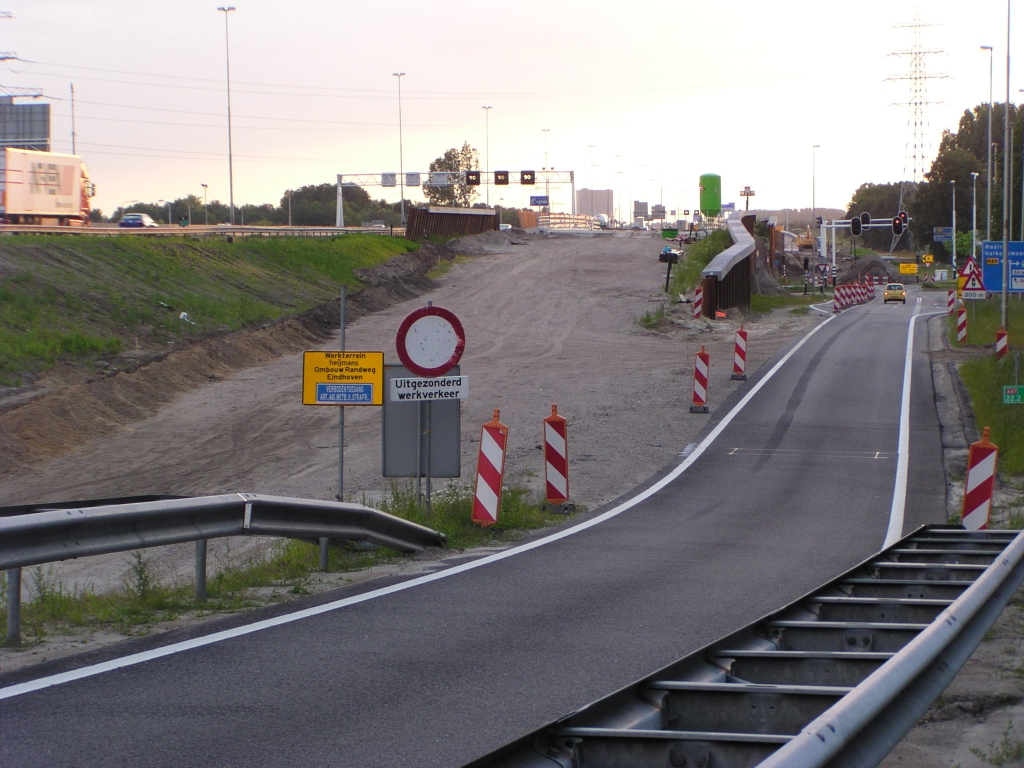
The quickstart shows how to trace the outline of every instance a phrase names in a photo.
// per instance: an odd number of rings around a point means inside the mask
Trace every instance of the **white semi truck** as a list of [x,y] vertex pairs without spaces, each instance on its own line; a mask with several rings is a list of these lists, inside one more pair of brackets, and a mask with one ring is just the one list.
[[90,198],[95,195],[95,186],[88,176],[88,172],[80,157],[73,155],[8,148],[0,149],[0,223],[54,226],[89,226]]

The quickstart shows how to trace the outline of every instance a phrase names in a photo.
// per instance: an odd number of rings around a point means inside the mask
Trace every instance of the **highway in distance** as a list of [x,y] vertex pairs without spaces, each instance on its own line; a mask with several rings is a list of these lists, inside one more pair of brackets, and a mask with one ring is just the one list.
[[[632,506],[632,493],[576,524],[524,546],[426,577],[348,588],[333,609],[247,633],[243,626],[216,642],[172,647],[173,652],[116,669],[91,668],[79,679],[54,678],[50,687],[27,691],[15,684],[0,690],[0,764],[6,767],[167,766],[459,766],[646,675],[808,592],[882,548],[894,507],[908,331],[915,314],[910,396],[906,408],[909,448],[903,530],[945,521],[945,484],[926,344],[927,322],[943,322],[945,296],[911,289],[906,305],[883,306],[880,299],[824,319],[814,330],[756,373],[716,414],[709,431],[734,414],[713,441],[702,443],[684,471],[671,466],[645,487],[658,489]],[[733,408],[758,385],[760,389],[736,412]]]

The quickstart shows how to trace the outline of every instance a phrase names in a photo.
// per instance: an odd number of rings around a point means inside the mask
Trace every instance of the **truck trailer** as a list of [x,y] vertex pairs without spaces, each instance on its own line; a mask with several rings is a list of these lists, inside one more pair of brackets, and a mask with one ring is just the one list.
[[90,200],[95,194],[95,186],[89,178],[87,169],[80,156],[18,149],[7,147],[0,154],[0,223],[11,224],[57,226],[88,226],[90,222]]

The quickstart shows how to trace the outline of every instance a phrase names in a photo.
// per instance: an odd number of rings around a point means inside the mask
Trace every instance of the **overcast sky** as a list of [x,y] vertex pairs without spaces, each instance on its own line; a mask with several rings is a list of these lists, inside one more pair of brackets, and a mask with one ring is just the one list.
[[[377,173],[399,169],[398,83],[392,72],[402,72],[404,169],[419,172],[445,150],[469,140],[492,171],[543,168],[547,127],[549,166],[575,171],[578,187],[613,188],[616,198],[695,208],[699,174],[709,172],[723,176],[723,201],[737,200],[742,186],[754,187],[754,207],[808,207],[812,201],[812,146],[816,144],[817,206],[845,207],[857,185],[909,178],[907,109],[908,83],[885,81],[909,70],[909,59],[889,55],[912,46],[911,30],[893,26],[912,21],[916,10],[933,26],[922,30],[924,47],[945,52],[927,57],[929,70],[949,78],[929,81],[928,143],[934,152],[943,128],[955,128],[964,109],[988,100],[989,58],[978,46],[995,46],[995,100],[1005,100],[1006,0],[947,1],[862,0],[854,5],[816,0],[638,3],[607,0],[525,0],[502,4],[467,0],[370,2],[238,0],[230,19],[235,204],[277,202],[288,187],[335,181],[336,174]],[[228,200],[224,15],[213,1],[177,0],[173,3],[102,0],[10,0],[13,18],[0,21],[0,50],[17,54],[19,60],[2,62],[1,85],[42,88],[52,106],[53,151],[71,152],[70,83],[75,85],[77,147],[99,189],[95,204],[109,212],[126,201],[176,198],[209,187],[210,199]],[[524,205],[530,190],[513,187],[491,192],[491,202]],[[568,189],[551,189],[555,209],[568,209]],[[1024,76],[1011,74],[1012,99],[1017,102]],[[485,104],[489,109],[489,164],[486,156]],[[397,200],[397,191],[377,189],[369,194]]]

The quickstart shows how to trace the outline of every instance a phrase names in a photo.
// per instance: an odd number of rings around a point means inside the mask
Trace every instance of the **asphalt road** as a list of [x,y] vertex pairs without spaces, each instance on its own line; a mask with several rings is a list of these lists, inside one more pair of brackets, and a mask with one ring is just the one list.
[[[20,766],[458,766],[645,675],[803,594],[880,549],[887,531],[894,487],[907,330],[913,312],[939,310],[940,297],[911,290],[907,306],[872,303],[828,320],[796,351],[684,473],[641,503],[584,530],[470,569],[279,626],[0,700],[0,765]],[[945,490],[923,321],[918,319],[910,403],[910,455],[904,530],[944,519]],[[718,412],[723,416],[767,372],[768,364]]]

